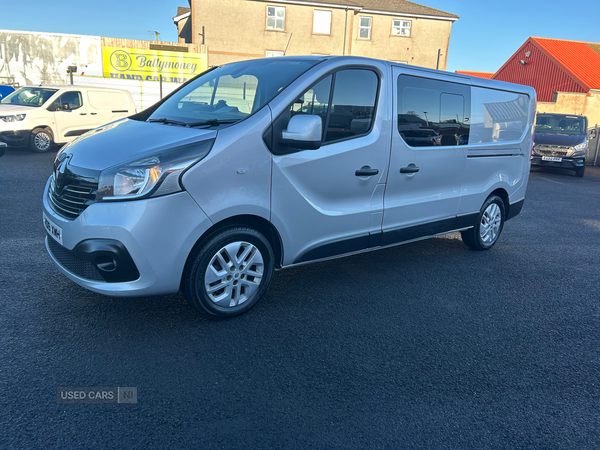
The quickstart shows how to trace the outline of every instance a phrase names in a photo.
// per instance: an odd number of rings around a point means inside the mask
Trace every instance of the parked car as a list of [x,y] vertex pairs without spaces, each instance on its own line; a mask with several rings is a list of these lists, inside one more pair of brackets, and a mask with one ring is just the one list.
[[[457,231],[467,245],[476,250],[488,250],[496,244],[506,221],[519,214],[523,205],[529,176],[536,91],[528,87],[358,57],[310,57],[272,58],[238,62],[209,70],[141,113],[97,129],[66,145],[58,154],[43,194],[43,221],[48,233],[46,243],[50,256],[65,276],[92,291],[115,296],[141,296],[176,293],[181,289],[190,303],[209,315],[232,316],[250,309],[267,292],[274,270],[377,249]],[[401,117],[408,116],[411,124],[438,132],[445,114],[460,123],[461,139],[450,139],[448,145],[429,139],[430,146],[413,146],[400,135]],[[236,96],[250,102],[251,108],[242,110],[225,100]],[[212,96],[194,95],[212,88]]]
[[0,100],[7,96],[13,92],[16,90],[11,86],[4,85],[0,85]]
[[532,161],[532,165],[554,169],[558,168],[574,170],[577,177],[584,177],[588,145],[587,140],[587,132],[588,122],[587,117],[575,115],[544,113],[537,114]]
[[0,140],[12,147],[28,147],[35,152],[48,152],[55,143],[66,143],[94,128],[136,113],[133,100],[129,91],[94,87],[41,85],[39,86],[27,86],[17,90],[0,101]]

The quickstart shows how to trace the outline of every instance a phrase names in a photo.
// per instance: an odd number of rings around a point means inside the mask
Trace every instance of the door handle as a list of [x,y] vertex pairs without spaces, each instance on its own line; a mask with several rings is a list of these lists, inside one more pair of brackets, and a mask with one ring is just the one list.
[[87,113],[80,113],[80,115],[83,115],[81,116],[86,115],[87,115]]
[[402,167],[400,170],[400,173],[407,174],[413,174],[419,172],[420,168],[413,164],[410,164],[410,165],[406,167]]
[[359,177],[367,177],[376,175],[379,173],[378,169],[372,169],[368,166],[364,166],[360,169],[355,171],[355,175]]
[[91,115],[97,115],[97,113],[93,112],[92,111]]

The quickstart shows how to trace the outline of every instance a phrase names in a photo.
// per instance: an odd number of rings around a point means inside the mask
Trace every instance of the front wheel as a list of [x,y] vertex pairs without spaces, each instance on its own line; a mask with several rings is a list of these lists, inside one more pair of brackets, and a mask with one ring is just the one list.
[[198,246],[191,255],[185,270],[182,285],[182,290],[188,302],[202,312],[214,316],[231,317],[245,312],[255,305],[264,295],[271,281],[274,268],[274,254],[269,241],[259,232],[253,229],[244,227],[233,227],[222,230]]
[[499,197],[494,195],[489,197],[483,205],[479,214],[477,222],[473,228],[466,230],[461,233],[462,239],[466,245],[475,250],[488,250],[496,243],[502,231],[505,219],[505,208],[503,200]]
[[41,128],[36,128],[31,132],[30,141],[30,149],[35,152],[42,153],[48,152],[52,147],[54,143],[52,133],[49,129]]

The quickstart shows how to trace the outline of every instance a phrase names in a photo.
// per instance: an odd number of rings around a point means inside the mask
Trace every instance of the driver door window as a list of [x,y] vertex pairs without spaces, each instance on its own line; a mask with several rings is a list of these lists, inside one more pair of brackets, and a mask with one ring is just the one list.
[[[75,110],[81,108],[83,105],[82,94],[78,91],[74,91],[70,92],[67,92],[63,94],[57,99],[53,102],[52,106],[52,110],[56,111],[65,110]],[[64,109],[62,105],[68,105],[68,109]]]

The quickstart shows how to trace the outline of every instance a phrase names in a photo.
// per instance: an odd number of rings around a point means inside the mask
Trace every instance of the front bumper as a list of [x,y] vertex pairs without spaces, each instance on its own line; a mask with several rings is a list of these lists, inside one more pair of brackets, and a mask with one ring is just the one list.
[[[50,178],[46,185],[43,198],[43,211],[51,221],[62,229],[62,247],[47,236],[47,246],[50,256],[62,273],[77,284],[95,292],[112,296],[145,296],[178,293],[187,257],[200,237],[212,224],[186,191],[162,197],[135,201],[92,204],[74,220],[69,220],[57,215],[50,206],[48,197]],[[83,268],[71,265],[69,257],[79,257],[76,263],[89,264]],[[117,277],[112,279],[106,272],[111,272],[111,262],[120,270],[114,272]],[[97,270],[104,263],[108,271]],[[132,264],[126,264],[129,257]],[[125,279],[132,281],[113,281]],[[123,271],[123,267],[131,269]]]
[[575,170],[578,168],[585,166],[586,157],[585,156],[573,158],[567,158],[563,157],[561,162],[548,161],[544,161],[541,156],[533,155],[532,159],[531,164],[536,166],[548,168],[558,168]]
[[10,147],[26,147],[29,145],[31,130],[18,130],[14,131],[10,131],[0,131],[0,142],[4,142]]

